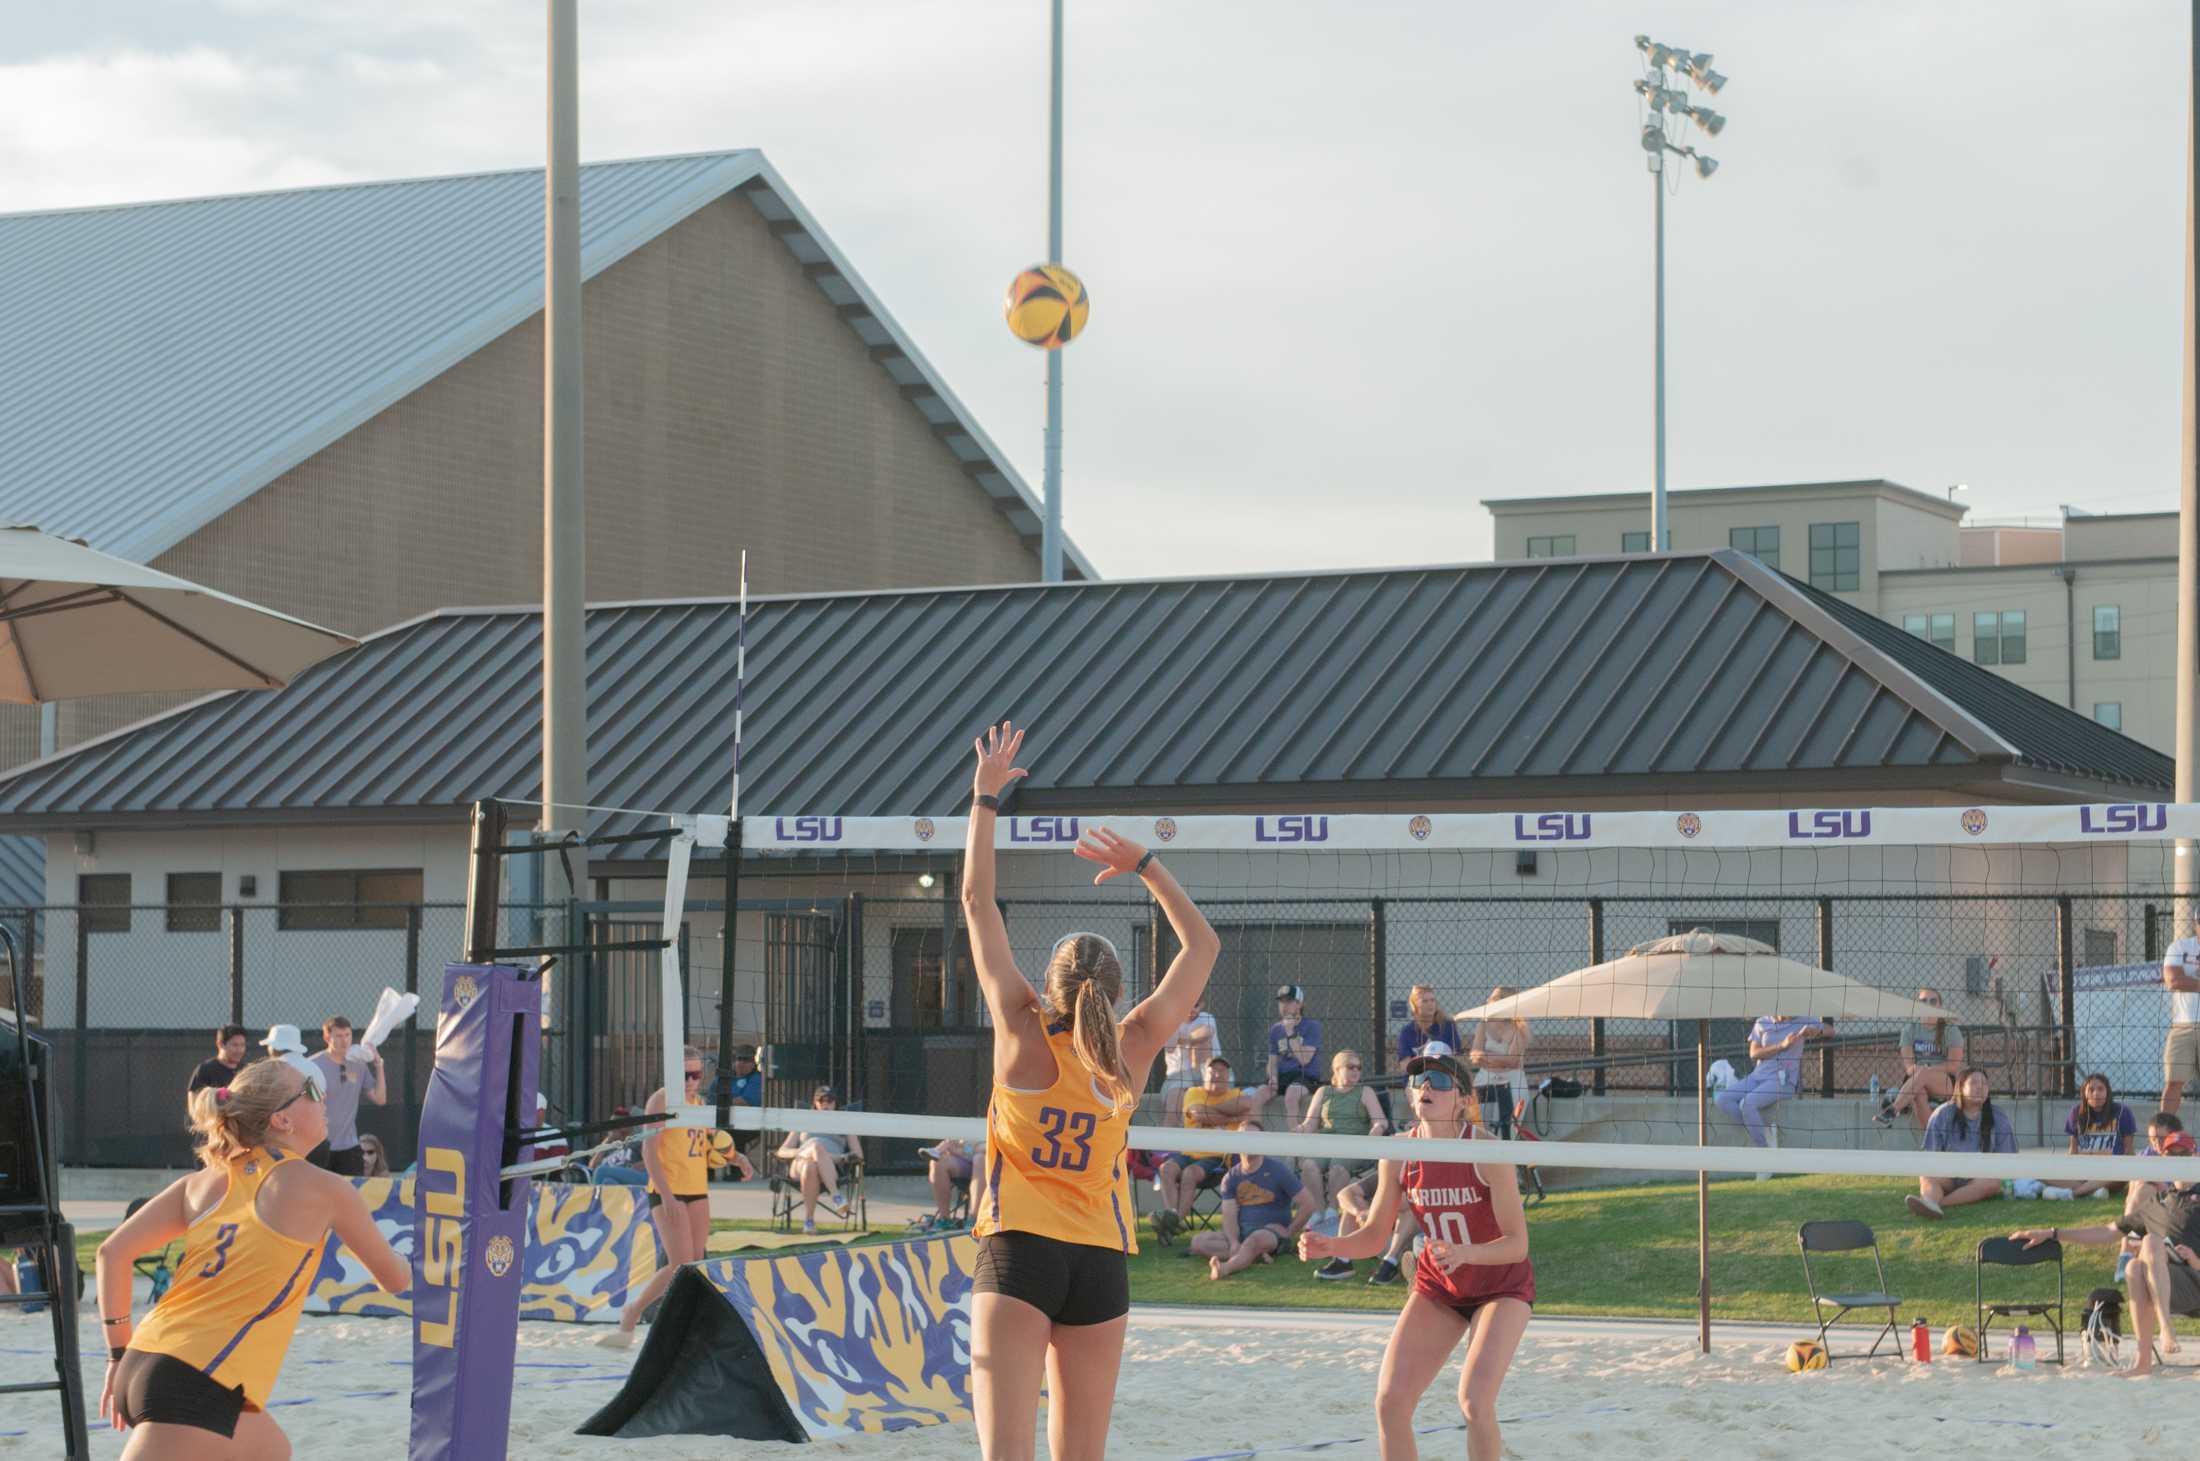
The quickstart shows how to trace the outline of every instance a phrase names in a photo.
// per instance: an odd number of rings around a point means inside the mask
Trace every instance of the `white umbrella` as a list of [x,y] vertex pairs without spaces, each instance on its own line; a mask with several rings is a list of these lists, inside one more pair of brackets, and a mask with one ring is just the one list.
[[37,703],[107,694],[278,688],[307,667],[357,640],[30,527],[0,525],[0,702]]
[[[1697,1021],[1698,1145],[1708,1145],[1707,1053],[1709,1020],[1774,1014],[1807,1015],[1823,1019],[1936,1020],[1946,1017],[1944,1010],[1784,958],[1767,944],[1738,936],[1697,930],[1639,945],[1622,958],[1579,970],[1540,987],[1458,1013],[1457,1019],[1606,1018]],[[1704,1353],[1709,1350],[1708,1175],[1699,1170],[1699,1340]]]

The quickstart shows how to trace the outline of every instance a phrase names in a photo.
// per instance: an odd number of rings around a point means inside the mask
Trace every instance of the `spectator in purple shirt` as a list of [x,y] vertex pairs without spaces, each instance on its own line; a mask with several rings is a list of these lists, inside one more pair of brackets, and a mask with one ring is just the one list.
[[[1290,1247],[1315,1212],[1312,1196],[1283,1160],[1246,1153],[1235,1159],[1221,1184],[1221,1232],[1200,1232],[1189,1244],[1190,1252],[1210,1259],[1210,1279],[1220,1280],[1255,1265]],[[1238,1131],[1261,1130],[1256,1120],[1240,1121]]]
[[1442,1011],[1432,986],[1416,983],[1409,992],[1410,1019],[1398,1030],[1396,1053],[1401,1064],[1422,1053],[1423,1047],[1431,1041],[1440,1041],[1454,1053],[1462,1048],[1456,1022]]
[[1293,983],[1280,986],[1276,995],[1278,1018],[1268,1032],[1267,1084],[1284,1099],[1289,1124],[1295,1126],[1301,1121],[1307,1097],[1324,1082],[1322,1047],[1323,1034],[1320,1022],[1304,1016],[1304,990]]
[[1810,1036],[1831,1034],[1831,1024],[1816,1017],[1760,1016],[1749,1033],[1749,1055],[1755,1063],[1749,1075],[1718,1093],[1716,1103],[1722,1111],[1745,1126],[1754,1145],[1766,1147],[1765,1114],[1774,1104],[1793,1096],[1798,1088],[1803,1044]]

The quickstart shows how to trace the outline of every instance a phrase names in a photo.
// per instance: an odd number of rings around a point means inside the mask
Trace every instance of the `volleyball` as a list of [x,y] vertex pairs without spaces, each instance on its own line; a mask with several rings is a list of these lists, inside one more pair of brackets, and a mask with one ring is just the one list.
[[1046,349],[1057,349],[1074,339],[1084,327],[1090,308],[1087,290],[1077,275],[1059,264],[1036,264],[1019,273],[1009,286],[1003,312],[1011,331],[1027,344]]
[[728,1132],[721,1130],[712,1132],[710,1151],[707,1156],[707,1166],[713,1170],[720,1169],[730,1164],[733,1145],[733,1136]]
[[1969,1328],[1954,1325],[1947,1327],[1942,1346],[1943,1354],[1961,1357],[1975,1357],[1979,1351],[1978,1338]]
[[1827,1352],[1821,1344],[1812,1340],[1799,1340],[1790,1345],[1786,1353],[1786,1364],[1788,1371],[1796,1373],[1826,1369],[1828,1364]]

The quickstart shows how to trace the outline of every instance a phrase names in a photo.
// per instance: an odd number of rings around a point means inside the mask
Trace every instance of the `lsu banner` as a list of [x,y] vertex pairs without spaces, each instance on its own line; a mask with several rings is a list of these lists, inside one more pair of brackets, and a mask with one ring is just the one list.
[[962,1236],[707,1263],[701,1269],[753,1334],[777,1385],[811,1440],[971,1420],[969,1301],[977,1249],[975,1238]]
[[[1156,849],[1261,851],[1373,851],[1607,848],[1777,848],[1790,846],[2080,843],[2200,838],[2200,805],[2155,802],[2113,804],[1624,811],[1530,811],[1497,813],[1375,814],[1284,813],[1248,816],[1011,816],[997,818],[996,847],[1003,851],[1068,851],[1088,827],[1102,826]],[[967,818],[798,816],[751,817],[744,822],[744,845],[751,850],[812,853],[961,847]]]
[[[658,1267],[658,1250],[642,1187],[536,1183],[531,1194],[529,1219],[519,1259],[522,1274],[518,1316],[521,1320],[614,1323],[629,1291],[645,1286]],[[408,1297],[393,1297],[380,1290],[361,1263],[332,1235],[304,1307],[307,1313],[409,1318],[413,1309]],[[409,1259],[415,1251],[414,1190],[411,1178],[372,1178],[356,1182],[381,1231],[400,1255]]]

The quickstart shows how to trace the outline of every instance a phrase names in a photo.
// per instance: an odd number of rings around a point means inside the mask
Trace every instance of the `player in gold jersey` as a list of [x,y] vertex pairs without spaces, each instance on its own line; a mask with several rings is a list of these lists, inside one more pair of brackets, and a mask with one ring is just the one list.
[[[123,1461],[287,1461],[291,1443],[265,1410],[306,1296],[332,1231],[389,1294],[409,1289],[410,1268],[389,1248],[352,1181],[301,1160],[327,1136],[319,1073],[301,1059],[273,1058],[246,1066],[226,1088],[203,1087],[189,1097],[202,1169],[170,1186],[116,1229],[97,1249],[97,1290],[110,1359],[100,1403],[101,1415],[130,1432]],[[175,1281],[141,1325],[131,1326],[133,1260],[181,1238],[185,1248]]]
[[1117,1024],[1123,967],[1112,943],[1096,933],[1073,933],[1056,944],[1037,992],[1017,968],[995,894],[995,834],[1000,792],[1028,773],[1014,765],[1024,734],[1005,722],[980,739],[961,896],[976,968],[995,1031],[983,1194],[974,1230],[980,1242],[972,1295],[972,1399],[985,1461],[1027,1461],[1035,1456],[1036,1417],[1042,1383],[1049,1398],[1048,1440],[1053,1461],[1088,1461],[1103,1456],[1127,1323],[1127,1255],[1135,1250],[1135,1219],[1125,1158],[1128,1128],[1154,1058],[1190,1016],[1207,982],[1220,948],[1211,926],[1154,854],[1103,829],[1089,830],[1075,846],[1076,854],[1101,865],[1096,884],[1127,873],[1141,879],[1169,920],[1182,949],[1153,993]]

